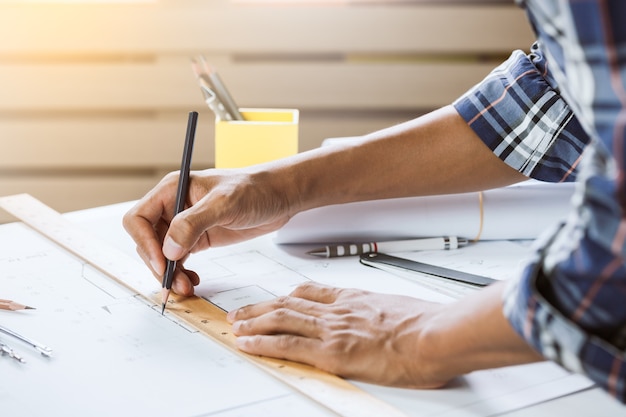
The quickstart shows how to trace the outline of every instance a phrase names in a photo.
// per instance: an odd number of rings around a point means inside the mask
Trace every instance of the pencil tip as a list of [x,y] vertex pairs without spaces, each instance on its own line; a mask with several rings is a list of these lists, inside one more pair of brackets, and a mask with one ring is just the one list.
[[163,289],[162,287],[162,315],[164,314],[164,310],[165,310],[168,299],[169,298],[170,290],[164,287]]
[[29,306],[26,306],[23,308],[27,309],[31,309],[35,310],[37,308]]

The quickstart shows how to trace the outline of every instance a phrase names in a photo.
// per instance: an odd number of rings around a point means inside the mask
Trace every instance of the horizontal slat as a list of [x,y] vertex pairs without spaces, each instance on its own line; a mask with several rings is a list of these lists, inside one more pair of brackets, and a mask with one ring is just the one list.
[[161,53],[174,50],[207,51],[229,53],[252,52],[297,52],[320,53],[353,51],[370,52],[378,51],[391,52],[499,52],[527,46],[532,39],[530,30],[522,11],[512,5],[501,6],[401,5],[386,8],[379,5],[329,5],[285,7],[240,6],[224,0],[194,2],[182,1],[165,4],[28,4],[0,5],[0,54],[56,54]]
[[419,112],[391,112],[387,113],[367,112],[351,112],[345,113],[339,112],[332,114],[311,114],[305,111],[300,114],[300,152],[319,147],[324,139],[331,137],[346,137],[359,136],[400,123],[419,116]]
[[[447,104],[486,75],[495,65],[491,63],[454,62],[450,63],[339,62],[325,63],[308,63],[258,64],[223,65],[217,69],[240,107],[279,107],[345,109],[399,109],[432,108]],[[124,64],[114,64],[0,65],[0,111],[93,110],[104,111],[178,109],[197,108],[204,105],[186,57],[175,62]]]
[[[159,167],[172,169],[180,165],[186,127],[187,115],[184,111],[163,118],[125,117],[24,117],[0,120],[0,143],[2,147],[0,154],[0,170],[17,169],[101,169],[113,168],[144,170]],[[210,166],[213,160],[213,117],[207,109],[200,114],[195,141],[193,159],[194,166]]]
[[[177,169],[180,164],[186,116],[180,113],[156,118],[130,117],[117,118],[73,117],[23,117],[16,120],[0,120],[0,172],[22,172],[48,170],[72,171],[81,170],[109,170],[113,169],[142,171],[151,170],[167,171]],[[317,147],[325,137],[361,135],[405,120],[416,115],[407,112],[391,113],[321,113],[304,111],[300,115],[299,138],[301,151]],[[212,115],[206,110],[200,114],[193,157],[193,165],[196,170],[214,166],[214,125]]]
[[[58,211],[62,212],[126,201],[137,199],[142,196],[156,184],[156,178],[152,177],[96,176],[89,175],[81,176],[30,176],[17,178],[0,175],[0,195],[9,195],[21,193],[28,193],[45,202]],[[0,223],[11,220],[7,214],[0,210]]]

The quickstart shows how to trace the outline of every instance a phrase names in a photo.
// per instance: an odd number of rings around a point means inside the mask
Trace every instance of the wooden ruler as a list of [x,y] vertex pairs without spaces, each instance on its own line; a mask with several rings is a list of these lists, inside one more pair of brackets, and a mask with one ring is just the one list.
[[[178,297],[173,294],[168,305],[169,313],[189,324],[235,353],[243,357],[281,381],[340,416],[351,417],[398,417],[406,415],[391,405],[375,397],[343,379],[307,365],[281,360],[245,354],[237,349],[230,325],[226,320],[226,315],[224,311],[203,299],[198,297]],[[84,230],[38,200],[27,194],[0,197],[0,208],[2,208],[38,232],[111,278],[154,303],[160,306],[160,293],[153,277],[146,267],[135,259]]]

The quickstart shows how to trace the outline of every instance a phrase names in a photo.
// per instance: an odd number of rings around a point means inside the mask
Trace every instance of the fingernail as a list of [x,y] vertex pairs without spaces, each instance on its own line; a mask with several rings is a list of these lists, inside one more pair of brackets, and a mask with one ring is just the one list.
[[159,275],[163,275],[165,272],[166,271],[162,271],[160,267],[159,269],[159,263],[153,259],[150,259],[150,265],[155,274]]
[[163,245],[163,254],[169,259],[176,260],[181,258],[183,254],[183,250],[182,246],[175,242],[171,237],[167,237]]
[[239,320],[237,321],[236,321],[232,324],[232,328],[233,334],[237,335],[238,336],[240,335],[242,327],[245,325],[245,320]]
[[232,323],[236,320],[235,319],[236,310],[230,310],[232,311],[228,312],[226,317],[228,322]]
[[236,322],[232,323],[232,329],[235,334],[239,329],[241,324],[241,321],[234,321]]
[[238,349],[245,351],[246,348],[248,343],[252,338],[253,337],[247,336],[238,336],[235,342]]

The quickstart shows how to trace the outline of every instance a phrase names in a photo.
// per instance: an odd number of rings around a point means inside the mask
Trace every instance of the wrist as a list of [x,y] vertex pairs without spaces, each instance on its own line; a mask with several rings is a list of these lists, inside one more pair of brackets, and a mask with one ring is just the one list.
[[266,164],[256,165],[249,168],[247,174],[249,179],[248,183],[251,188],[251,195],[262,190],[264,200],[268,201],[275,207],[266,207],[269,211],[286,215],[292,217],[299,212],[307,208],[304,208],[300,190],[301,186],[296,178],[296,174],[298,162],[293,160],[294,158],[287,158],[282,160],[271,162]]
[[[338,145],[313,149],[290,157],[264,164],[251,167],[250,176],[253,184],[262,184],[263,188],[269,190],[281,199],[287,208],[290,217],[302,211],[326,205],[347,202],[353,199],[349,192],[355,187],[348,184],[352,177],[345,175],[342,169],[335,169],[335,167],[341,167],[356,159],[350,155],[351,151],[345,148],[354,147],[353,143],[346,146]],[[344,151],[339,151],[341,147]]]
[[421,354],[420,361],[429,366],[424,370],[432,380],[448,381],[453,378],[473,371],[540,361],[542,357],[533,350],[511,327],[502,310],[502,284],[498,283],[456,302],[443,305],[432,314],[420,335],[418,342],[418,350]]

